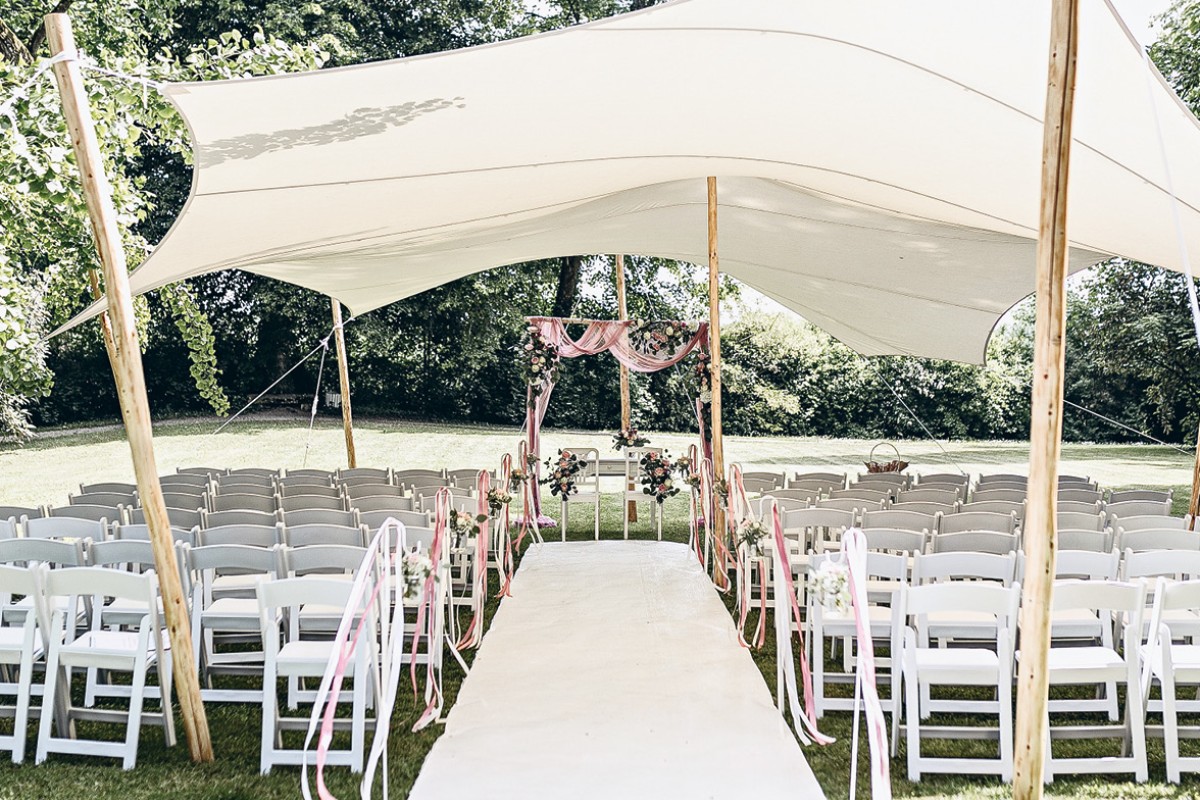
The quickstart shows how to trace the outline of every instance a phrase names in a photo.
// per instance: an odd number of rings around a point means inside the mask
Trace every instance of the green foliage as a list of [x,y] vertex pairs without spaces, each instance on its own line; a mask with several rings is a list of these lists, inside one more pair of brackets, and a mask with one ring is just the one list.
[[187,284],[179,283],[165,288],[159,292],[159,298],[170,311],[177,327],[188,348],[191,363],[190,374],[201,397],[205,399],[219,416],[229,412],[229,402],[218,381],[221,370],[217,367],[213,330],[207,316],[200,310],[193,292]]

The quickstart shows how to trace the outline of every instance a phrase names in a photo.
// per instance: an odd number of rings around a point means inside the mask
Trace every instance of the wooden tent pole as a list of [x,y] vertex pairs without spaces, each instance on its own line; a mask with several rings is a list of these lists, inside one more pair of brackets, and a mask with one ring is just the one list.
[[342,415],[347,455],[347,462],[350,469],[356,468],[356,453],[354,440],[350,385],[341,306],[340,300],[331,297],[333,322],[338,364]]
[[[622,430],[628,430],[631,426],[631,406],[629,370],[624,364],[620,364],[619,370],[621,410],[621,424]],[[622,321],[628,319],[628,314],[626,296],[624,259],[623,254],[617,254],[615,261],[615,277],[616,295],[618,307],[618,319]],[[637,522],[637,501],[628,501],[626,508],[626,517],[631,522]],[[631,482],[625,489],[630,490],[637,488]]]
[[[719,303],[719,277],[717,197],[717,178],[710,175],[707,179],[707,197],[709,320],[711,387],[712,396],[710,405],[713,473],[715,479],[725,479],[721,408],[721,361]],[[721,537],[725,537],[725,512],[717,503],[715,507],[713,530]],[[714,581],[717,574],[719,565],[714,561]]]
[[1189,505],[1189,530],[1196,531],[1196,518],[1200,513],[1200,431],[1198,429],[1196,454],[1194,464],[1192,490]]
[[1044,122],[1041,205],[1037,254],[1037,281],[1028,501],[1022,537],[1026,558],[1019,626],[1021,655],[1018,678],[1015,766],[1013,795],[1016,800],[1029,800],[1042,797],[1046,751],[1049,747],[1047,666],[1055,563],[1058,468],[1061,450],[1066,320],[1067,195],[1078,38],[1079,0],[1053,0],[1047,95]]
[[[189,619],[176,560],[174,542],[159,479],[154,450],[151,419],[120,230],[91,115],[88,97],[75,62],[67,59],[53,66],[80,174],[92,229],[103,273],[113,338],[112,364],[117,391],[154,556],[170,643],[174,680],[191,757],[195,761],[213,761],[213,751],[193,653]],[[70,20],[65,14],[48,14],[44,22],[52,54],[76,52]]]

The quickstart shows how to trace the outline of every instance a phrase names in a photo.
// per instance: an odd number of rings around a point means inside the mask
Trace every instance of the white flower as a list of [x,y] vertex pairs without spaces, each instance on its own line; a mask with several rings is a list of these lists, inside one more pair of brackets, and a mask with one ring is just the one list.
[[704,390],[700,392],[699,397],[700,402],[706,404],[711,404],[713,396],[711,390]]
[[400,584],[403,588],[402,601],[409,603],[419,601],[425,583],[433,573],[433,563],[427,554],[416,551],[405,553],[399,561],[397,566],[400,580]]
[[825,560],[818,569],[810,573],[810,578],[815,599],[825,608],[843,613],[849,610],[852,606],[852,600],[850,592],[848,567],[843,563]]

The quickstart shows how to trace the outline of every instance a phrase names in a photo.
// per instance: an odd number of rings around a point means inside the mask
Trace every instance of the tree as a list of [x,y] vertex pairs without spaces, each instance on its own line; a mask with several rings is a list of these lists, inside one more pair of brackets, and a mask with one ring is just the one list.
[[[0,207],[5,209],[4,225],[0,225],[0,293],[16,303],[4,313],[0,334],[0,434],[20,436],[28,432],[28,400],[49,392],[53,378],[46,366],[47,349],[41,342],[47,328],[59,324],[99,291],[98,265],[77,172],[54,84],[45,76],[18,92],[34,71],[29,59],[42,56],[42,38],[37,33],[42,13],[52,9],[25,4],[0,7],[5,32],[30,31],[17,54],[17,59],[0,62],[0,97],[10,99],[13,117],[0,119],[0,126],[12,129],[0,141],[0,170],[7,178],[0,186]],[[184,57],[147,52],[145,40],[170,30],[170,20],[159,10],[144,10],[135,5],[107,0],[58,4],[58,9],[70,6],[81,50],[111,70],[156,81],[199,79],[317,68],[325,56],[316,46],[290,46],[259,33],[249,37],[233,32],[190,49]],[[145,148],[152,144],[187,160],[191,152],[182,121],[165,98],[130,81],[88,73],[86,84],[109,173],[131,269],[139,265],[152,245],[136,228],[154,212],[155,200],[137,166]],[[211,329],[189,286],[182,284],[160,290],[161,303],[188,345],[192,376],[201,395],[221,414],[229,405],[218,383]],[[97,340],[91,330],[72,335],[75,342]],[[149,306],[143,299],[137,306],[144,327]]]

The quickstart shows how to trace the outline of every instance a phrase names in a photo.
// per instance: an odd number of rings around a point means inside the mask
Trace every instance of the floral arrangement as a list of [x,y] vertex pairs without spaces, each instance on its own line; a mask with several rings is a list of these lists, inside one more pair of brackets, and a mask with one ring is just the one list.
[[628,335],[631,346],[638,351],[648,355],[656,356],[664,354],[673,354],[688,341],[695,332],[687,322],[671,321],[650,321],[634,320],[630,325]]
[[762,523],[747,516],[738,527],[738,544],[747,546],[752,555],[759,556],[763,555],[762,542],[767,537],[767,532]]
[[695,378],[696,376],[698,398],[702,404],[709,405],[712,400],[712,388],[711,355],[701,350],[697,350],[696,355]]
[[535,453],[527,454],[525,458],[527,466],[531,468],[537,465],[538,461],[538,457]]
[[504,489],[499,487],[494,487],[489,489],[486,497],[489,510],[492,514],[498,514],[502,511],[504,507],[510,504],[513,498],[512,494]]
[[529,477],[528,473],[524,470],[517,468],[513,468],[509,474],[508,481],[509,491],[515,493],[520,491],[522,487]]
[[542,480],[542,484],[549,484],[552,495],[561,495],[563,499],[577,492],[576,478],[587,462],[568,450],[559,450],[557,458],[547,459],[546,464],[548,471],[547,477]]
[[723,477],[715,477],[713,484],[713,491],[718,507],[724,509],[728,509],[730,493],[730,488],[727,480]]
[[621,429],[618,433],[613,436],[614,444],[614,450],[619,451],[627,447],[639,448],[648,444],[649,440],[640,434],[636,428],[632,427],[627,429]]
[[409,603],[417,601],[420,597],[424,585],[433,572],[433,564],[427,553],[412,551],[403,554],[398,563],[399,575],[403,601]]
[[672,479],[675,469],[675,463],[666,451],[656,452],[652,451],[644,454],[640,461],[642,491],[661,504],[668,498],[679,493],[680,489]]
[[816,601],[824,608],[843,613],[849,610],[852,604],[849,582],[849,571],[844,563],[831,560],[824,560],[818,569],[810,571],[810,588]]
[[700,472],[690,472],[690,471],[685,474],[685,481],[694,491],[700,491],[702,479]]
[[536,325],[531,325],[527,327],[525,340],[519,351],[519,362],[521,366],[521,373],[525,379],[529,389],[530,404],[548,388],[556,379],[559,363],[559,355],[556,346],[547,341]]
[[476,536],[480,534],[480,524],[487,521],[487,514],[473,515],[451,507],[449,520],[451,533],[454,538],[453,547],[460,548],[470,536]]

